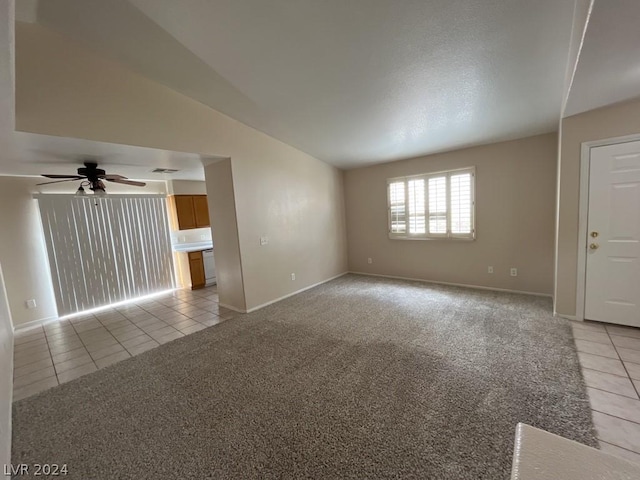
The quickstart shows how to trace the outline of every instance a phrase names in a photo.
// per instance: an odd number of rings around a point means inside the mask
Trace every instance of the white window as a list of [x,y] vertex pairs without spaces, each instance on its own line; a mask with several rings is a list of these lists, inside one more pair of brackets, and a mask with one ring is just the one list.
[[388,181],[389,234],[391,238],[411,239],[450,238],[471,239],[475,238],[474,207],[475,168],[471,167],[463,169],[390,179]]

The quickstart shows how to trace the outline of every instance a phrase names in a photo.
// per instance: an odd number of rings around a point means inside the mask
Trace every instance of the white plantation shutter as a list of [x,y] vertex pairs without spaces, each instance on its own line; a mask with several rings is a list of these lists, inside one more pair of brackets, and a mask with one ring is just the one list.
[[409,234],[424,234],[426,231],[425,196],[425,179],[415,179],[408,182],[409,218]]
[[403,234],[406,232],[406,208],[405,185],[405,181],[400,182],[394,182],[389,184],[389,210],[390,230],[392,233]]
[[472,220],[471,213],[471,181],[472,177],[471,173],[463,173],[459,174],[451,175],[450,179],[451,199],[451,232],[453,235],[464,234],[470,234],[472,230],[471,221]]
[[454,238],[471,239],[475,238],[474,203],[474,190],[475,168],[467,168],[458,170],[413,176],[388,180],[389,232],[391,238]]
[[165,197],[157,195],[137,195],[133,196],[113,195],[103,197],[43,194],[35,196],[38,200],[59,316],[78,312],[170,289],[174,287],[174,271]]
[[442,235],[447,233],[447,201],[446,176],[429,178],[429,233]]

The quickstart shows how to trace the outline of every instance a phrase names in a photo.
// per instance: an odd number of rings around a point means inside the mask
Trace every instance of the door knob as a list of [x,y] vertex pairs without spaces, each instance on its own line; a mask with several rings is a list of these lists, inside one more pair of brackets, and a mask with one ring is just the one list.
[[591,250],[595,250],[599,248],[599,245],[595,243],[591,243],[589,246],[589,247]]

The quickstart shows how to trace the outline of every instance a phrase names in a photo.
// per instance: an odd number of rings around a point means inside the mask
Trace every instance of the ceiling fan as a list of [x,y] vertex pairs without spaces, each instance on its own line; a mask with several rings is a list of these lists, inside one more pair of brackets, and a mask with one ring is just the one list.
[[69,181],[83,180],[77,192],[77,195],[85,195],[84,186],[88,186],[91,191],[98,195],[104,195],[106,192],[103,180],[127,185],[143,187],[147,183],[131,180],[121,175],[113,174],[106,174],[105,170],[97,168],[98,164],[94,162],[84,162],[84,168],[78,168],[77,175],[42,174],[45,178],[60,179],[49,182],[40,183],[37,185],[44,185]]

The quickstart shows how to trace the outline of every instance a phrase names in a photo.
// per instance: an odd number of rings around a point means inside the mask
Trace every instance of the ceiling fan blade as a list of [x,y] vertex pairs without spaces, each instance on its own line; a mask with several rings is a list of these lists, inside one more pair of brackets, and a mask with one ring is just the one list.
[[47,182],[36,184],[37,185],[44,185],[58,183],[66,182],[71,181],[77,181],[78,179],[82,179],[86,177],[79,177],[77,178],[69,178],[61,180]]
[[49,174],[41,174],[42,176],[47,178],[68,179],[80,179],[85,178],[84,176],[76,175],[69,175]]
[[105,180],[116,183],[125,184],[127,185],[143,187],[146,186],[146,183],[127,179],[127,178],[119,176],[113,175],[107,175],[106,177],[105,175]]

